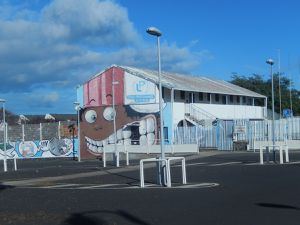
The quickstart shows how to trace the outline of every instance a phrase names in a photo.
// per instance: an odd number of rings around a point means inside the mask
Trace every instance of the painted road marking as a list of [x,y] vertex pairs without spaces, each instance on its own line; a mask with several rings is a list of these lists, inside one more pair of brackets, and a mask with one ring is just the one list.
[[228,162],[224,163],[220,163],[208,165],[209,166],[213,167],[218,166],[235,165],[233,164],[242,164],[242,162]]
[[49,189],[47,188],[52,189],[57,189],[61,188],[72,187],[79,186],[79,184],[59,184],[55,185],[43,186],[39,187],[42,188]]
[[[186,166],[195,166],[202,165],[206,165],[209,163],[205,162],[200,162],[202,163],[196,163],[186,164]],[[183,165],[179,164],[181,165],[176,165],[172,166],[171,164],[171,167],[180,167]]]
[[198,184],[191,184],[183,185],[176,188],[206,188],[219,186],[219,184],[217,183],[200,183]]
[[129,189],[175,189],[179,188],[182,189],[203,188],[209,188],[219,186],[219,184],[217,183],[201,183],[179,184],[175,184],[171,187],[170,188],[161,186],[156,184],[152,184],[148,183],[150,184],[145,184],[145,188],[141,188],[138,184],[132,186],[128,184],[104,184],[100,185],[92,184],[63,184],[48,186],[20,186],[16,188],[37,189],[41,189],[72,190],[108,190]]
[[111,186],[111,188],[115,186],[117,187],[121,185],[128,185],[126,184],[104,184],[100,185],[94,185],[79,187],[75,189],[97,189],[108,188],[106,187],[110,188]]
[[295,162],[283,163],[286,164],[300,164],[300,161],[293,161]]

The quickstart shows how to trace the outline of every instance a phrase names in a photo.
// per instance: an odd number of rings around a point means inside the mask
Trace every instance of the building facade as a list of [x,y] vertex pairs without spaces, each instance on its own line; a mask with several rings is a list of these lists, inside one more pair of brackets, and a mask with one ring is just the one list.
[[[104,146],[113,144],[124,145],[139,145],[146,146],[159,144],[160,136],[158,75],[157,71],[114,65],[95,76],[77,88],[77,99],[80,103],[80,128],[81,157],[88,158],[102,154]],[[259,94],[221,80],[214,80],[202,77],[162,72],[161,83],[162,83],[164,138],[166,144],[172,144],[174,139],[174,130],[179,126],[211,126],[217,119],[228,120],[240,119],[259,120],[266,118],[266,97]]]

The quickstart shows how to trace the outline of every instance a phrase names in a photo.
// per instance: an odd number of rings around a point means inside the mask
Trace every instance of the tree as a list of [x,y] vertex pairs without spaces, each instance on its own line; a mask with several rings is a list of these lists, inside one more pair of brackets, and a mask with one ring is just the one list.
[[[271,85],[272,81],[270,77],[270,79],[264,80],[262,76],[257,74],[252,74],[254,75],[248,77],[236,74],[233,74],[230,82],[234,84],[253,91],[263,95],[268,98],[268,108],[272,109],[272,92]],[[280,77],[281,99],[281,109],[291,109],[291,101],[292,103],[292,107],[294,116],[300,115],[300,92],[293,87],[290,92],[290,87],[294,84],[290,85],[291,80],[284,76],[283,72]],[[274,83],[274,106],[275,112],[279,113],[280,109],[279,90],[279,74],[277,73],[273,75]],[[291,92],[291,98],[289,97]]]

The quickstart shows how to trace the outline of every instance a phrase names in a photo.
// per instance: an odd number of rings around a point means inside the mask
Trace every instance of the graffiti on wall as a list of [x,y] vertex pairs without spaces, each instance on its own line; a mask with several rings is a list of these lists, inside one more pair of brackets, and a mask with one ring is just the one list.
[[[75,142],[73,146],[73,141],[72,139],[60,139],[54,138],[50,140],[34,141],[7,142],[6,147],[6,156],[9,158],[42,158],[59,157],[63,157],[74,156],[72,155],[77,152],[74,148],[77,144]],[[4,148],[3,142],[0,146],[0,158],[3,158],[5,154],[3,150]]]
[[[117,67],[113,67],[85,83],[83,87],[83,106],[80,113],[81,139],[81,157],[86,158],[93,156],[101,156],[106,145],[140,145],[144,146],[157,144],[159,137],[158,131],[159,113],[158,88],[155,83],[145,79],[126,72]],[[114,102],[115,106],[114,108],[111,99],[113,95],[111,90],[114,86],[115,96]],[[112,83],[113,79],[117,81],[113,87]],[[116,128],[114,128],[114,121],[114,117]],[[162,107],[165,107],[165,102]]]
[[[157,128],[157,120],[158,114],[154,113],[150,114],[137,112],[129,106],[120,105],[115,107],[115,113],[113,108],[109,106],[107,107],[88,107],[83,110],[81,116],[81,148],[84,149],[91,154],[97,156],[101,155],[105,146],[114,144],[123,145],[143,145],[143,146],[156,144],[158,135]],[[114,134],[113,119],[116,113],[116,135]]]

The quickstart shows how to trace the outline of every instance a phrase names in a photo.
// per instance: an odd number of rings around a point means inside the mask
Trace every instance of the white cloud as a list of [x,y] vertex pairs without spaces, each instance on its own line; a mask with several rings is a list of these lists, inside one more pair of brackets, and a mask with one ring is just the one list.
[[59,95],[57,92],[51,92],[53,93],[49,93],[44,96],[44,101],[55,102],[57,102],[58,101],[60,96]]
[[[129,19],[127,9],[113,1],[83,0],[53,0],[39,11],[34,11],[26,8],[26,4],[21,6],[11,6],[7,3],[5,12],[0,8],[0,28],[0,74],[1,78],[0,93],[6,93],[23,92],[30,99],[35,99],[29,103],[37,107],[40,103],[47,107],[54,106],[60,102],[66,89],[75,94],[74,87],[78,84],[82,83],[92,75],[110,65],[115,64],[149,68],[156,68],[157,62],[156,49],[154,44],[150,46],[144,42]],[[199,66],[202,60],[212,56],[208,51],[195,52],[191,50],[197,41],[193,41],[185,47],[179,47],[175,44],[162,43],[162,70],[181,72],[188,72]],[[43,86],[47,87],[37,99],[37,89]]]
[[53,29],[55,26],[59,26],[59,31],[65,30],[64,34],[69,34],[64,37],[74,41],[85,41],[89,44],[105,45],[116,46],[114,45],[122,46],[129,44],[133,44],[138,40],[138,35],[128,17],[127,10],[123,7],[111,1],[83,0],[55,0],[43,9],[43,21]]

